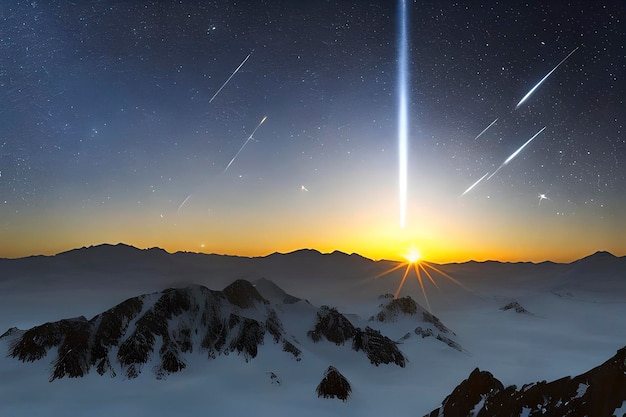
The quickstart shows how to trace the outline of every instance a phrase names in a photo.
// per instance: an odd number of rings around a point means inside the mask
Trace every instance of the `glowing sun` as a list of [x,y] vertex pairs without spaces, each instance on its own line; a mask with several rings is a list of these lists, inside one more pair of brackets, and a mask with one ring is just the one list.
[[414,264],[418,262],[421,258],[421,254],[419,250],[415,248],[411,248],[403,255],[409,264]]
[[392,272],[405,267],[404,273],[400,283],[394,295],[394,299],[397,298],[407,278],[412,266],[413,268],[429,312],[431,309],[424,283],[426,277],[438,290],[439,287],[433,275],[436,274],[445,278],[467,290],[460,282],[432,264],[421,259],[421,253],[417,248],[411,247],[402,255],[407,262],[400,262],[394,267],[376,276],[377,279]]

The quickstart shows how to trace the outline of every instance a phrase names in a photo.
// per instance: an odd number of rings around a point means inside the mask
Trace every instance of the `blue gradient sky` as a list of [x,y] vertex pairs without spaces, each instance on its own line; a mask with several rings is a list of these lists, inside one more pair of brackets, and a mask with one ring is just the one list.
[[[399,229],[397,145],[397,2],[295,2],[279,1],[151,2],[87,1],[76,4],[37,2],[2,3],[0,34],[0,256],[13,257],[55,252],[86,245],[123,242],[141,247],[249,255],[308,248],[357,252],[373,258],[398,258],[409,245],[418,247],[426,259],[442,262],[476,259],[569,261],[600,249],[626,255],[626,168],[626,139],[624,134],[626,53],[623,43],[626,6],[618,1],[530,5],[409,2],[409,163],[407,228]],[[498,168],[504,160],[545,125],[547,129],[495,175],[461,196],[474,181]],[[518,110],[514,105],[577,45],[579,49],[549,77]],[[224,169],[264,116],[266,120],[225,173]],[[210,99],[249,53],[251,57],[210,104]],[[475,137],[497,117],[499,121],[476,140]]]

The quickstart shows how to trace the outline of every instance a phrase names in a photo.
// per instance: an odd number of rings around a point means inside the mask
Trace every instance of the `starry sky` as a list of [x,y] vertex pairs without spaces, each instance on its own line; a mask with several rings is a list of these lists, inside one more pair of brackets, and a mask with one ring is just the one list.
[[[256,256],[305,248],[361,254],[370,258],[398,259],[408,246],[419,249],[425,259],[437,262],[495,259],[505,261],[570,261],[602,249],[626,256],[626,47],[626,5],[623,1],[491,2],[408,1],[408,37],[409,151],[406,228],[399,228],[398,167],[398,1],[87,1],[70,2],[25,1],[1,2],[0,14],[0,258],[44,254],[108,242],[186,251]],[[575,49],[518,109],[517,103],[547,74]],[[544,130],[508,163],[502,163],[545,126]],[[473,183],[500,168],[497,173],[463,194]]]

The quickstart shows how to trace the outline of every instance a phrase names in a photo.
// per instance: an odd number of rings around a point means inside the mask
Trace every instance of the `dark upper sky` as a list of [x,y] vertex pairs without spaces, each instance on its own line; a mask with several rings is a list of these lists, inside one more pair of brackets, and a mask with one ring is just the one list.
[[[1,257],[45,253],[101,242],[118,242],[180,250],[258,255],[303,247],[359,252],[372,257],[394,257],[411,243],[432,260],[496,259],[570,259],[604,248],[625,255],[626,207],[626,105],[626,2],[618,0],[538,3],[409,1],[409,195],[406,230],[398,227],[397,101],[398,2],[298,1],[155,1],[4,2],[0,7],[0,233]],[[494,175],[461,196],[474,182],[491,173],[544,126],[545,130]],[[575,50],[517,110],[517,103],[549,72]],[[265,115],[267,120],[248,139]]]

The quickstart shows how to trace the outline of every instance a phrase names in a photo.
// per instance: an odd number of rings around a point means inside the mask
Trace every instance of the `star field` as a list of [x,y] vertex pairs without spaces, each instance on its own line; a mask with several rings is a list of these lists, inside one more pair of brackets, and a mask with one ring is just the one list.
[[[56,252],[83,245],[123,242],[143,247],[253,255],[310,247],[325,251],[339,250],[395,259],[409,245],[417,245],[425,258],[435,261],[460,261],[470,259],[531,260],[570,260],[601,249],[625,255],[626,163],[625,106],[626,88],[626,6],[620,0],[537,4],[438,2],[409,1],[409,161],[407,229],[398,230],[397,137],[397,3],[334,1],[258,1],[66,2],[22,1],[0,5],[0,257]],[[485,174],[490,174],[544,126],[545,130],[493,176],[461,195]],[[517,110],[518,101],[576,47],[572,53]],[[266,121],[247,140],[264,116]]]

